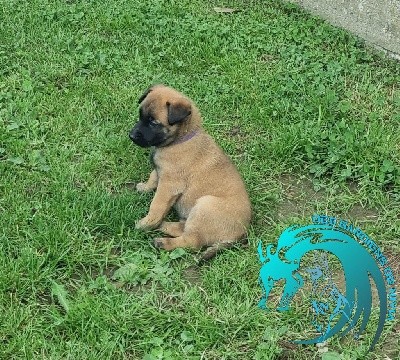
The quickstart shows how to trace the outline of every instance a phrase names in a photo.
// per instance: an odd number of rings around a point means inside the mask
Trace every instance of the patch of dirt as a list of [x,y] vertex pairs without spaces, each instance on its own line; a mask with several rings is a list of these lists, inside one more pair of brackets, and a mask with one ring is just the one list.
[[270,54],[262,54],[259,59],[260,62],[267,63],[274,62],[278,60],[278,57]]
[[239,126],[235,126],[231,128],[228,132],[229,135],[233,137],[236,136],[240,135],[241,131],[241,128]]
[[202,280],[200,269],[200,267],[196,265],[192,265],[185,269],[184,269],[182,274],[184,279],[190,283],[192,285],[197,285],[201,284]]
[[283,174],[279,179],[282,185],[283,199],[278,206],[277,213],[279,219],[296,216],[304,216],[305,212],[310,208],[310,203],[316,200],[321,200],[326,195],[323,190],[315,191],[311,180],[299,177],[289,174]]
[[138,183],[132,182],[127,182],[125,183],[120,185],[120,189],[124,189],[134,191],[136,191],[136,184]]
[[228,136],[228,137],[233,138],[238,141],[242,141],[246,139],[249,135],[243,130],[241,126],[237,125],[234,125],[228,130],[226,132]]
[[[291,174],[284,174],[279,178],[282,188],[282,201],[279,203],[277,211],[277,216],[279,220],[292,217],[303,217],[309,215],[310,209],[314,208],[313,203],[318,202],[324,202],[329,195],[326,190],[322,189],[318,191],[314,190],[313,184],[311,180],[303,177],[298,177]],[[356,222],[367,222],[376,221],[379,217],[379,211],[375,208],[367,208],[359,204],[355,204],[350,210],[340,216],[340,217],[353,223]],[[350,193],[354,194],[358,192],[358,187],[356,183],[349,183],[348,188]]]
[[[100,276],[106,276],[109,282],[117,288],[120,288],[124,286],[124,283],[112,280],[112,276],[118,268],[117,266],[111,265],[107,267],[102,271],[97,267],[91,266],[85,266],[81,264],[77,268],[73,274],[71,274],[70,279],[74,282],[76,287],[79,287],[80,282],[86,277],[88,277],[94,281]],[[71,292],[73,289],[71,287]]]
[[136,186],[137,182],[127,182],[117,185],[111,184],[111,183],[107,185],[107,189],[110,195],[116,195],[122,192],[123,191],[129,191],[136,192]]
[[281,348],[282,348],[282,352],[277,357],[278,360],[292,360],[309,359],[313,358],[313,352],[314,348],[310,346],[308,348],[303,345],[299,344],[294,344],[293,342],[285,340],[279,340],[278,343]]
[[399,292],[400,290],[399,286],[400,284],[400,252],[396,252],[389,250],[382,251],[388,260],[388,263],[392,270],[395,280],[396,280],[397,288],[398,295],[400,296]]
[[357,183],[353,181],[349,181],[347,184],[350,192],[353,193],[353,194],[358,192],[359,191],[359,187]]
[[361,222],[370,221],[374,221],[378,219],[379,215],[378,210],[373,208],[365,208],[359,204],[356,204],[348,211],[345,218],[352,222],[356,221]]

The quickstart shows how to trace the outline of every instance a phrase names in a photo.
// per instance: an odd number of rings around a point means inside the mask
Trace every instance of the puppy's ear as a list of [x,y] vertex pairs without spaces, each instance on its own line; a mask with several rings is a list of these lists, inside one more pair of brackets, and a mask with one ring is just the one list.
[[188,118],[191,113],[191,103],[186,99],[179,99],[179,100],[173,103],[168,102],[166,103],[168,110],[168,122],[171,126],[172,125],[182,122]]
[[153,86],[150,87],[142,94],[138,100],[138,104],[142,104],[141,103],[147,96],[152,90]]

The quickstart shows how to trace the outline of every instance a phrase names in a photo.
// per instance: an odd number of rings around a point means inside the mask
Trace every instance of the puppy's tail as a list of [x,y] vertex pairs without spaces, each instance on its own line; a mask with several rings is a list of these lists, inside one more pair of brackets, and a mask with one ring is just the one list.
[[209,247],[204,251],[202,252],[198,261],[198,265],[201,265],[213,258],[220,252],[225,249],[227,249],[236,246],[234,245],[242,244],[242,246],[246,246],[247,244],[247,239],[246,239],[241,240],[241,241],[217,243]]

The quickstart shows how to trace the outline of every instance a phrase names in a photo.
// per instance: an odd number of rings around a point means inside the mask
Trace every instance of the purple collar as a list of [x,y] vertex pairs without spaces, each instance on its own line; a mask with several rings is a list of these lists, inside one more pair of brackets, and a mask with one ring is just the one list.
[[198,134],[199,130],[200,129],[196,129],[186,134],[181,137],[178,138],[169,145],[174,145],[183,143],[191,139]]

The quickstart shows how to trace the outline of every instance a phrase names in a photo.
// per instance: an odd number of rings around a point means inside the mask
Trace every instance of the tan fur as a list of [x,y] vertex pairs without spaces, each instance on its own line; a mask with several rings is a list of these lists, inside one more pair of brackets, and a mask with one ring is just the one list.
[[[151,109],[157,116],[157,121],[162,122],[176,140],[198,128],[195,136],[184,142],[159,147],[155,149],[154,158],[155,167],[146,183],[140,183],[136,186],[138,191],[147,191],[156,190],[147,215],[136,223],[137,229],[153,229],[158,228],[169,237],[155,239],[155,246],[168,250],[181,247],[198,249],[203,246],[209,246],[213,245],[218,248],[222,245],[232,244],[243,238],[250,223],[251,213],[250,201],[241,177],[234,165],[212,138],[203,130],[200,112],[192,101],[174,89],[162,85],[158,85],[152,88],[141,104],[144,109]],[[183,122],[172,126],[168,124],[168,113],[167,102],[174,106],[181,106],[189,108],[192,113]],[[182,221],[174,223],[162,221],[174,205]]]

